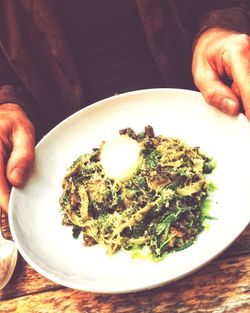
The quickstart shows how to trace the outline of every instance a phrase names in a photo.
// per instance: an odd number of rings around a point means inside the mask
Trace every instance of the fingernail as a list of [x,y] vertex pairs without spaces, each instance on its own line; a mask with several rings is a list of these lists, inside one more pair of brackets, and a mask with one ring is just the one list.
[[231,115],[235,114],[236,104],[237,103],[233,100],[229,98],[224,98],[220,104],[220,110],[225,113]]
[[24,180],[26,175],[26,171],[25,173],[24,169],[20,168],[16,167],[18,168],[14,168],[11,173],[11,177],[14,182],[18,184],[21,184]]

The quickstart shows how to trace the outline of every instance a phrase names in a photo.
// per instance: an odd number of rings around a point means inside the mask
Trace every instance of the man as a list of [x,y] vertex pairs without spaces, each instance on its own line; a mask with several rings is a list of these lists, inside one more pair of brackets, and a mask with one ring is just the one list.
[[250,41],[250,24],[249,10],[245,1],[223,0],[219,1],[177,0],[118,0],[89,1],[85,0],[53,0],[0,0],[0,7],[0,155],[0,205],[7,210],[10,189],[11,185],[20,186],[24,183],[34,157],[34,146],[37,139],[70,114],[91,103],[113,94],[137,89],[161,87],[194,88],[193,81],[208,103],[231,115],[237,114],[242,103],[248,120],[250,117]]

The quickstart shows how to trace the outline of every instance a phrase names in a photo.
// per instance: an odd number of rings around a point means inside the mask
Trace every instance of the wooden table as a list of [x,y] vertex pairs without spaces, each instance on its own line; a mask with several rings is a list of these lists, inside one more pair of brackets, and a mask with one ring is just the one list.
[[[0,313],[9,312],[35,313],[46,312],[67,312],[106,313],[110,312],[131,313],[205,313],[214,312],[250,313],[250,225],[234,243],[220,256],[203,268],[192,274],[178,281],[162,287],[136,293],[108,295],[83,292],[63,287],[50,281],[39,274],[28,265],[20,255],[19,255],[16,269],[12,278],[8,284],[0,293]],[[3,217],[3,232],[5,236],[10,238],[7,217]]]

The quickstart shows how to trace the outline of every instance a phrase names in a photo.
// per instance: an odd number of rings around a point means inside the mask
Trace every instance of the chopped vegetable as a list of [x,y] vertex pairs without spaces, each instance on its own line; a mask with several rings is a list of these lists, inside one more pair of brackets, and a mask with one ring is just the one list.
[[[165,137],[161,135],[155,136],[152,126],[146,126],[144,131],[137,134],[130,127],[120,131],[120,136],[127,136],[137,142],[139,156],[134,159],[138,163],[129,167],[133,169],[130,175],[123,175],[121,180],[115,177],[108,177],[108,171],[104,170],[101,160],[102,150],[106,143],[102,143],[90,153],[81,155],[68,170],[63,180],[63,191],[60,201],[63,214],[63,225],[74,225],[74,237],[82,231],[85,245],[99,244],[106,247],[109,256],[121,249],[130,249],[147,248],[155,259],[160,259],[164,255],[172,251],[178,251],[191,245],[204,228],[204,220],[209,217],[203,212],[203,205],[211,189],[205,177],[212,172],[215,166],[213,160],[202,153],[198,147],[190,147],[179,139]],[[119,163],[119,158],[112,160]]]

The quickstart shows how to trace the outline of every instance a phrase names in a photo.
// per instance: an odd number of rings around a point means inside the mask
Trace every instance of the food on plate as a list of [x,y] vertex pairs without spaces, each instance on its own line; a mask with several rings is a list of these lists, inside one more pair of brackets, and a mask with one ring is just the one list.
[[134,139],[125,135],[121,135],[104,144],[101,150],[100,157],[100,161],[103,168],[106,176],[117,181],[125,181],[131,178],[136,174],[140,166],[140,161],[141,157],[140,153],[141,149],[139,143]]
[[215,166],[214,160],[202,153],[199,147],[191,147],[179,139],[154,134],[152,126],[146,126],[143,132],[137,133],[131,128],[121,129],[118,137],[106,142],[101,142],[99,147],[94,148],[92,152],[83,154],[77,159],[67,171],[62,184],[63,192],[60,198],[64,225],[73,225],[73,233],[76,238],[82,232],[84,245],[89,246],[99,244],[106,247],[108,255],[112,255],[122,248],[134,251],[141,249],[146,250],[155,260],[160,259],[169,252],[181,250],[191,245],[204,228],[204,221],[209,217],[207,212],[204,208],[204,204],[209,195],[209,184],[206,176],[211,173]]

